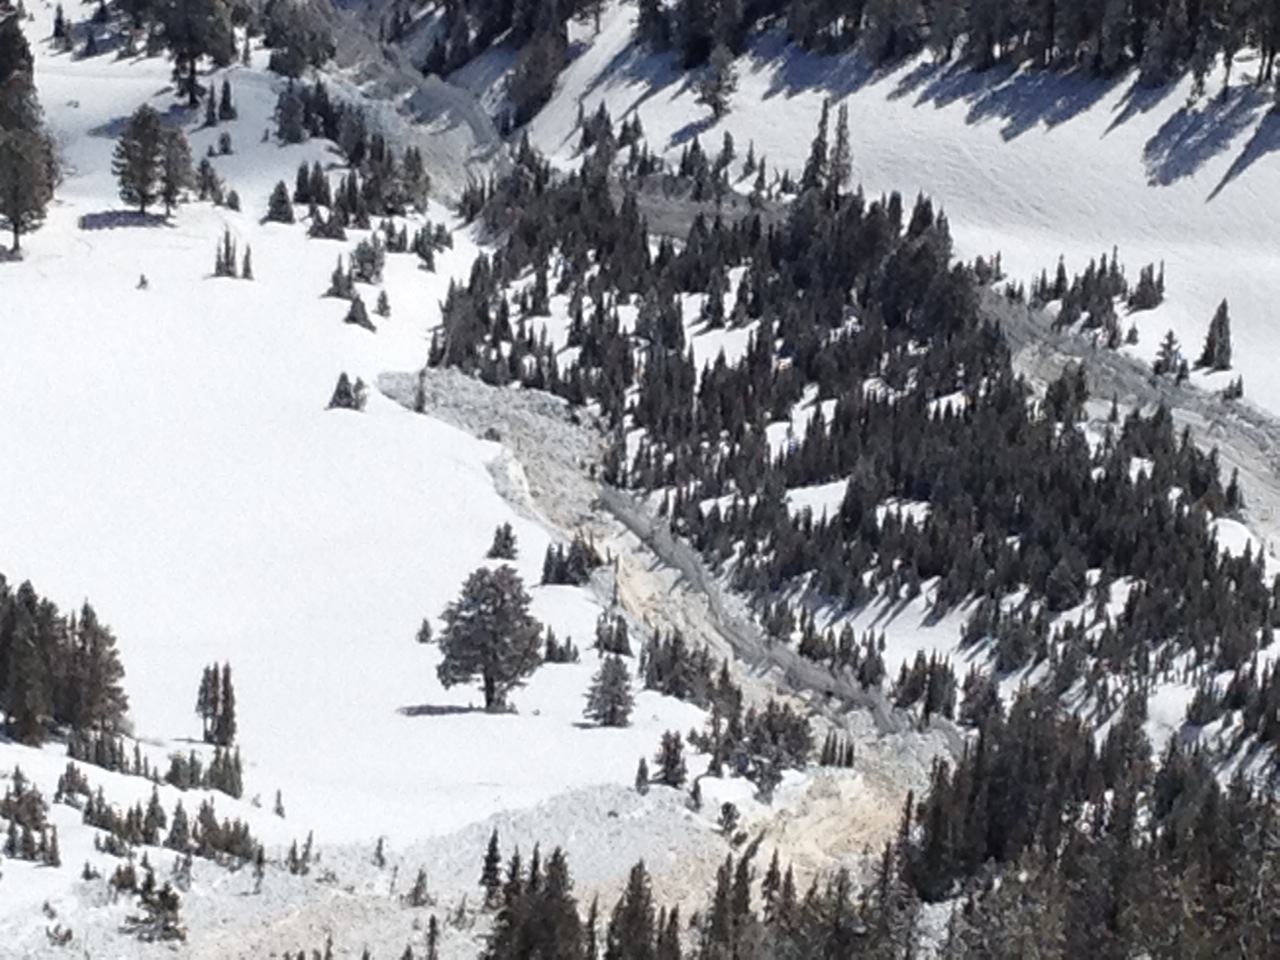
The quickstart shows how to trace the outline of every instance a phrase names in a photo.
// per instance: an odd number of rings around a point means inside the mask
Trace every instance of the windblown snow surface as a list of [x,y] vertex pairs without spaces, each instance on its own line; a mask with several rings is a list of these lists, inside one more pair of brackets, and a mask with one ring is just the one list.
[[[306,878],[271,865],[259,894],[250,875],[198,862],[182,910],[191,935],[180,956],[262,956],[334,943],[337,956],[395,956],[422,945],[427,914],[475,904],[480,853],[494,827],[509,849],[565,844],[580,894],[616,892],[632,862],[645,856],[661,898],[700,897],[727,847],[711,822],[720,800],[731,799],[797,861],[815,870],[888,834],[906,786],[922,786],[936,741],[867,742],[861,770],[790,776],[771,812],[754,803],[744,783],[705,781],[706,812],[690,812],[677,792],[629,790],[638,755],[652,754],[662,731],[702,725],[697,709],[643,692],[628,730],[583,728],[581,699],[597,661],[588,644],[610,588],[532,588],[535,614],[585,651],[582,664],[542,667],[503,717],[464,711],[480,697],[473,688],[442,689],[435,678],[436,650],[412,642],[423,616],[435,618],[484,556],[495,526],[510,521],[519,539],[518,571],[536,585],[545,547],[588,525],[617,553],[619,595],[631,613],[715,641],[702,605],[636,541],[591,515],[588,483],[565,472],[591,458],[588,446],[566,458],[504,391],[450,389],[448,416],[418,416],[373,390],[365,413],[324,410],[339,371],[373,385],[384,372],[417,370],[450,276],[465,276],[479,246],[461,229],[430,275],[411,257],[389,256],[385,284],[393,311],[374,333],[342,324],[346,302],[321,298],[336,260],[355,244],[305,239],[305,227],[260,223],[272,187],[303,163],[340,164],[320,143],[285,147],[265,137],[281,82],[255,66],[228,70],[241,119],[208,131],[178,103],[164,60],[73,59],[46,46],[53,5],[40,3],[29,26],[41,99],[67,166],[46,226],[23,240],[25,259],[0,265],[0,571],[70,609],[87,597],[118,636],[136,733],[154,763],[200,739],[194,704],[201,668],[214,661],[233,665],[246,785],[243,803],[216,794],[219,815],[245,818],[273,858],[314,830],[320,858]],[[650,145],[674,157],[696,134],[713,151],[726,130],[774,166],[801,167],[825,96],[849,104],[856,174],[869,191],[929,192],[947,210],[960,256],[1001,254],[1010,277],[1026,280],[1064,254],[1072,270],[1117,244],[1128,267],[1165,260],[1169,301],[1139,321],[1144,356],[1169,326],[1194,353],[1218,300],[1230,297],[1237,362],[1249,399],[1280,412],[1269,308],[1280,288],[1269,200],[1277,194],[1276,121],[1251,87],[1189,108],[1185,86],[1150,92],[1062,77],[970,72],[920,61],[870,74],[854,58],[810,58],[767,35],[742,59],[731,114],[709,126],[686,77],[629,44],[634,6],[608,6],[599,33],[576,26],[575,58],[531,135],[561,166],[574,164],[577,108],[639,113]],[[119,934],[129,903],[108,899],[103,882],[77,879],[86,859],[108,876],[116,860],[96,851],[75,810],[57,804],[63,868],[0,862],[0,957],[65,956],[44,934],[57,923],[74,931],[73,950],[93,958],[171,954]],[[236,152],[213,160],[244,212],[192,202],[164,223],[126,215],[109,168],[123,119],[145,101],[188,130],[197,158],[227,130]],[[953,646],[957,621],[925,630],[923,609],[868,611],[858,628],[887,629],[892,658]],[[19,764],[49,798],[65,761],[61,749],[0,744],[0,781]],[[216,245],[225,229],[253,251],[254,281],[211,278]],[[443,957],[475,957],[485,921],[464,908],[459,926],[446,924]],[[146,781],[83,768],[119,807],[149,796]],[[436,907],[413,911],[398,900],[424,866]],[[791,492],[793,509],[828,509],[840,493],[834,488]],[[700,358],[741,348],[742,335],[694,342]],[[772,681],[740,671],[751,697],[772,693]],[[1162,712],[1176,718],[1184,692],[1172,690]],[[163,879],[173,854],[149,851]],[[372,862],[376,838],[386,837],[386,865]],[[180,795],[168,786],[160,794],[169,811]],[[492,420],[501,440],[477,439]],[[1250,532],[1226,530],[1238,550]],[[278,789],[288,815],[270,813]]]

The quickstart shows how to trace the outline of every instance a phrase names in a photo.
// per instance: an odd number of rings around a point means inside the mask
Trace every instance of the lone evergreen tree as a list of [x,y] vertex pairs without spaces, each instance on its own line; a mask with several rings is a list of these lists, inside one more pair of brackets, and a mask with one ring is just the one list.
[[1231,369],[1232,353],[1229,312],[1227,300],[1223,299],[1211,321],[1202,353],[1196,366],[1208,367],[1211,371],[1223,371]]
[[437,671],[440,682],[447,688],[480,677],[487,711],[504,711],[508,693],[534,671],[541,662],[541,626],[529,613],[530,599],[519,576],[512,567],[504,565],[495,570],[479,568],[470,575],[459,598],[448,605],[442,616],[444,624],[439,639],[443,657]]
[[486,556],[490,559],[497,559],[514,560],[516,556],[516,538],[510,523],[505,522],[495,529],[493,542]]
[[287,224],[295,223],[295,217],[292,204],[287,187],[283,181],[278,181],[270,195],[268,209],[265,219],[270,222],[275,222]]
[[20,235],[32,230],[42,222],[49,202],[52,198],[56,174],[53,146],[50,140],[42,133],[19,129],[7,130],[0,129],[0,220],[12,234],[13,242],[12,249],[16,254],[20,249]]
[[737,86],[736,70],[731,52],[722,44],[717,44],[712,51],[709,62],[698,84],[697,102],[708,107],[717,121],[728,112],[730,99]]
[[635,702],[631,690],[631,678],[627,666],[620,656],[611,655],[604,658],[599,670],[593,679],[587,697],[585,716],[603,726],[626,727]]
[[148,207],[158,199],[164,159],[163,129],[158,111],[144,104],[131,115],[117,144],[113,156],[113,172],[117,179],[121,198],[127,203],[137,205],[141,213],[145,214]]

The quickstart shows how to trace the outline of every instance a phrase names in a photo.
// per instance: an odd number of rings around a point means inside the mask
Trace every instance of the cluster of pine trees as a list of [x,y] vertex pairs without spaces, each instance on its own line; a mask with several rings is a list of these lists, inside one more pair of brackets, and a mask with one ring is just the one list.
[[206,666],[203,671],[198,693],[195,711],[202,721],[202,734],[204,741],[224,748],[232,746],[236,733],[235,696],[230,665],[224,663],[220,670],[217,664]]
[[21,742],[39,746],[54,728],[113,733],[123,729],[128,701],[121,684],[125,672],[119,660],[114,634],[100,622],[92,606],[86,602],[78,614],[64,616],[53,602],[39,596],[28,581],[13,590],[0,574],[0,712],[6,717],[5,733]]

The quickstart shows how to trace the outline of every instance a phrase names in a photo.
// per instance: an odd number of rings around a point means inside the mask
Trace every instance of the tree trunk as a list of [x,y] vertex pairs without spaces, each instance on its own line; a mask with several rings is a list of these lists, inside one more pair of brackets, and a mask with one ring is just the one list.
[[13,243],[12,251],[15,255],[20,252],[20,230],[18,220],[15,218],[12,224]]
[[495,678],[490,674],[486,673],[483,678],[483,685],[485,700],[485,708],[486,712],[497,712],[501,705],[497,691],[496,682]]

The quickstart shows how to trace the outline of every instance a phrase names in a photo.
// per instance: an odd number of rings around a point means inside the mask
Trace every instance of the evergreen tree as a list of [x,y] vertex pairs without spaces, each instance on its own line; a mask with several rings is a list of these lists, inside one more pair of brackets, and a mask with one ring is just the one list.
[[[218,105],[218,119],[224,121],[231,121],[237,119],[238,113],[233,103],[230,84],[228,79],[224,79],[221,86],[221,94]],[[209,100],[212,101],[212,95]]]
[[1214,372],[1231,369],[1232,353],[1229,312],[1227,302],[1224,298],[1211,321],[1203,350],[1197,366],[1207,367]]
[[636,790],[639,794],[644,795],[648,793],[651,780],[647,760],[644,756],[641,756],[638,763],[635,779],[635,786]]
[[710,59],[698,84],[697,102],[708,107],[712,112],[713,117],[718,120],[728,112],[731,98],[736,89],[737,83],[736,69],[732,54],[724,44],[717,44],[711,52]]
[[678,731],[669,731],[663,734],[660,750],[655,760],[658,771],[656,779],[658,783],[675,788],[680,788],[685,782],[687,775],[683,749],[683,741]]
[[529,613],[530,599],[520,578],[512,567],[504,565],[495,570],[480,567],[469,576],[458,599],[450,603],[442,615],[444,626],[440,633],[439,642],[443,657],[437,671],[440,682],[447,688],[480,676],[486,711],[504,711],[508,693],[536,669],[541,659],[540,625]]
[[827,183],[828,174],[829,151],[828,146],[829,100],[824,100],[821,113],[818,130],[811,144],[811,149],[802,174],[800,185],[802,190],[822,190]]
[[170,215],[174,206],[180,201],[186,190],[195,185],[195,176],[189,144],[185,135],[180,129],[164,129],[162,136],[162,160],[160,174],[160,199],[164,201],[166,218]]
[[357,293],[352,299],[344,320],[345,323],[358,326],[376,333],[376,328],[369,317],[367,310],[361,297]]
[[631,691],[631,677],[626,665],[620,656],[610,654],[602,660],[600,668],[593,679],[587,697],[587,704],[583,715],[602,726],[623,727],[628,725],[631,711],[634,705],[634,698]]
[[514,560],[516,556],[516,538],[510,523],[505,522],[495,529],[493,541],[486,556],[490,559]]
[[640,861],[632,867],[626,887],[612,913],[606,933],[604,960],[655,960],[656,920],[650,882],[644,863]]
[[216,665],[204,667],[197,697],[196,712],[202,719],[202,739],[207,743],[212,742],[213,732],[213,722],[217,715],[220,701],[220,675]]
[[223,747],[229,747],[234,741],[237,729],[235,696],[231,678],[231,667],[225,663],[222,668],[220,687],[220,700],[213,728],[213,742]]
[[278,181],[270,195],[266,221],[290,224],[295,222],[294,212],[287,188],[283,181]]
[[34,229],[43,221],[48,203],[52,199],[56,175],[56,163],[52,141],[42,133],[20,129],[8,130],[0,129],[0,221],[12,233],[14,254],[20,250],[20,235]]
[[128,700],[121,683],[125,674],[116,647],[116,638],[105,625],[101,624],[92,606],[86,600],[74,628],[75,651],[74,658],[74,674],[79,681],[76,699],[77,706],[72,722],[75,727],[83,730],[94,729],[109,733],[119,731],[123,725],[128,706]]
[[502,885],[501,872],[501,856],[496,828],[491,834],[483,861],[480,885],[485,890],[485,905],[491,909],[496,908],[500,901]]
[[163,130],[159,114],[152,107],[144,104],[135,111],[126,123],[113,155],[113,172],[118,181],[121,199],[130,204],[136,204],[142,214],[159,198],[165,155]]

